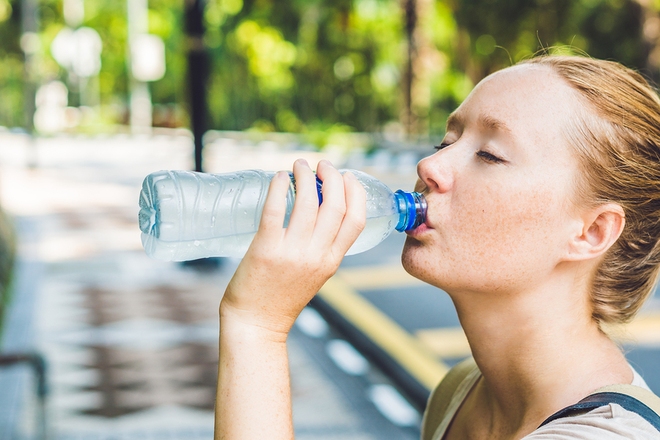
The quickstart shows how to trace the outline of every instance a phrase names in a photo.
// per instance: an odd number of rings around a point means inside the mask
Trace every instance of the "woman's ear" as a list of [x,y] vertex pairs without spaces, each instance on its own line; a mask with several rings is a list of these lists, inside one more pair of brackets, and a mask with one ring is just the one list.
[[612,203],[601,205],[586,213],[582,218],[581,227],[578,233],[573,236],[570,242],[568,260],[573,261],[587,260],[600,257],[614,244],[621,234],[625,225],[625,213],[620,205]]

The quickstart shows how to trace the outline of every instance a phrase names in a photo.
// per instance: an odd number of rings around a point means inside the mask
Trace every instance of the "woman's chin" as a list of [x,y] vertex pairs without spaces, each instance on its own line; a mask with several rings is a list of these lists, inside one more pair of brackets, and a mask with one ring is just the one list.
[[437,262],[438,255],[433,246],[424,243],[414,237],[408,236],[405,241],[401,256],[401,262],[404,269],[412,276],[424,282],[437,287],[439,274],[439,268]]
[[423,247],[421,242],[410,236],[408,236],[405,241],[401,257],[402,266],[410,275],[423,280],[423,279],[420,275],[424,272],[423,268],[425,264],[419,264],[427,259],[421,254]]

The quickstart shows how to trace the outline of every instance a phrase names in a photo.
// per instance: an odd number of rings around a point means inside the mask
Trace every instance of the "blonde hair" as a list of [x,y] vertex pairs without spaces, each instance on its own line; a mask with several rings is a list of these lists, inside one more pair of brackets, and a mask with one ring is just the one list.
[[660,273],[660,99],[657,93],[640,74],[617,63],[576,56],[542,56],[522,62],[549,67],[575,89],[584,100],[587,111],[576,120],[568,133],[569,141],[576,149],[585,178],[578,185],[578,198],[581,202],[593,205],[612,202],[621,205],[625,214],[625,227],[619,239],[608,251],[600,263],[593,280],[592,289],[593,318],[600,324],[624,323],[631,320],[651,293]]

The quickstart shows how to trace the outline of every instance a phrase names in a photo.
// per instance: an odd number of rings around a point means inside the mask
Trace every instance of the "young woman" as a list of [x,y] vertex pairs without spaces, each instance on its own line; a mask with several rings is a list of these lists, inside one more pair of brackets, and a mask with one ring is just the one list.
[[[448,120],[446,137],[436,153],[419,162],[416,190],[424,193],[428,203],[427,221],[409,234],[402,255],[403,266],[412,275],[446,291],[453,300],[478,368],[460,392],[452,396],[452,408],[444,417],[437,439],[658,438],[659,432],[638,415],[613,404],[572,418],[560,419],[538,428],[549,415],[578,401],[602,386],[613,384],[645,385],[603,330],[605,324],[630,321],[651,291],[660,269],[660,98],[641,76],[615,63],[575,57],[541,57],[500,71],[483,80]],[[300,160],[293,165],[299,192],[288,229],[283,229],[284,197],[289,180],[285,173],[278,174],[271,185],[259,232],[229,285],[220,307],[220,358],[216,418],[216,439],[292,439],[293,435],[286,344],[287,335],[300,311],[334,272],[365,223],[364,190],[351,174],[340,175],[328,162],[321,162],[316,170],[323,183],[323,205],[318,206],[314,174],[307,164]]]

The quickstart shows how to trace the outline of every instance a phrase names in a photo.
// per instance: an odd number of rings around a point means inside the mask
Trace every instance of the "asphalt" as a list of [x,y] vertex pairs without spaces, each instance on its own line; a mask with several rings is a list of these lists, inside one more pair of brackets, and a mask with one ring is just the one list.
[[[20,242],[14,301],[5,317],[1,345],[3,352],[38,352],[46,359],[49,390],[45,411],[46,431],[51,439],[211,439],[212,434],[218,322],[217,309],[223,290],[238,262],[229,258],[205,268],[153,261],[143,253],[137,226],[137,198],[144,175],[160,169],[192,169],[192,143],[186,131],[166,131],[147,136],[64,136],[32,140],[21,134],[0,132],[0,204],[14,219]],[[398,263],[403,237],[397,233],[369,252],[346,258],[336,276],[323,289],[298,320],[289,340],[295,428],[298,439],[418,439],[419,424],[425,396],[451,365],[469,355],[469,348],[447,295],[408,276]],[[204,150],[207,172],[223,172],[249,168],[288,169],[296,157],[304,157],[312,164],[324,157],[341,166],[363,169],[396,188],[410,189],[415,179],[414,166],[419,153],[346,155],[338,148],[318,153],[287,142],[258,141],[238,134],[216,135]],[[30,439],[38,437],[42,419],[29,367],[0,368],[0,414],[0,439]],[[655,295],[628,330],[624,345],[629,359],[656,392],[660,392],[660,300]]]

